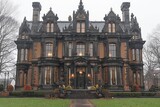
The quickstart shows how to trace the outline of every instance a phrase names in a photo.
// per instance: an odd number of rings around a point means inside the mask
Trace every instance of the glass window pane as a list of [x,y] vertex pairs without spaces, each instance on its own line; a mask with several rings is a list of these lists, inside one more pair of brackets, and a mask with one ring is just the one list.
[[51,84],[51,67],[45,67],[45,82],[46,86],[47,84]]
[[25,53],[24,54],[24,49],[21,49],[20,60],[20,61],[24,61],[24,57]]
[[80,56],[84,56],[85,54],[85,45],[81,43],[79,44],[77,44],[77,55]]
[[47,32],[50,32],[50,25],[51,24],[47,23],[47,29],[46,27]]
[[111,24],[109,22],[108,27],[108,32],[111,33]]
[[117,74],[116,67],[111,67],[109,68],[110,74],[110,85],[117,85]]
[[109,57],[116,57],[116,44],[109,44]]
[[112,32],[115,33],[115,23],[112,23]]
[[93,56],[93,43],[90,43],[89,46],[89,56]]
[[55,31],[54,30],[54,25],[55,24],[51,23],[51,32]]
[[46,57],[52,57],[53,55],[53,44],[51,43],[47,43],[46,46]]
[[132,49],[132,59],[134,62],[135,58],[135,49]]
[[81,32],[84,33],[85,31],[85,22],[82,22],[81,25]]
[[28,49],[25,49],[25,59],[27,62],[28,58]]
[[136,61],[138,61],[139,63],[140,59],[140,54],[139,49],[136,49]]
[[80,24],[81,23],[77,22],[77,33],[80,33]]
[[72,56],[72,43],[69,43],[69,56]]

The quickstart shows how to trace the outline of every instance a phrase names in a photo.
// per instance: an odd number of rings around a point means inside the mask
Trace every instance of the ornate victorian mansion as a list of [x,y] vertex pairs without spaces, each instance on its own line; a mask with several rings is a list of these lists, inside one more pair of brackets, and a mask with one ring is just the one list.
[[130,3],[126,2],[122,3],[121,7],[122,15],[122,19],[111,9],[107,15],[104,15],[104,21],[89,21],[89,12],[85,10],[82,1],[80,1],[77,11],[73,11],[73,17],[69,16],[68,21],[58,21],[58,15],[54,13],[51,8],[42,18],[42,22],[40,19],[41,4],[38,2],[33,2],[33,20],[28,22],[25,17],[19,31],[19,36],[15,43],[17,44],[18,54],[16,74],[16,90],[23,88],[26,84],[30,85],[35,89],[40,89],[44,90],[48,89],[52,89],[54,84],[63,84],[66,86],[71,86],[75,89],[86,89],[91,86],[98,84],[107,85],[110,90],[114,90],[129,91],[131,86],[136,85],[140,86],[143,90],[144,85],[142,53],[143,44],[146,42],[142,40],[141,29],[139,25],[135,16],[129,12]]

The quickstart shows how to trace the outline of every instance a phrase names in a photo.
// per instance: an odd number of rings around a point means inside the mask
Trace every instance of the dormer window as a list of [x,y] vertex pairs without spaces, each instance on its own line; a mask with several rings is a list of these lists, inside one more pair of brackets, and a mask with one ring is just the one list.
[[28,39],[28,35],[25,34],[27,33],[22,33],[21,38],[22,39]]
[[108,23],[108,32],[111,33],[115,33],[115,23]]
[[132,38],[134,40],[140,39],[140,38],[137,32],[134,32]]
[[53,32],[54,30],[54,24],[52,23],[47,23],[47,29],[46,27],[47,31],[48,32]]
[[77,22],[77,30],[76,28],[77,33],[85,33],[85,22]]

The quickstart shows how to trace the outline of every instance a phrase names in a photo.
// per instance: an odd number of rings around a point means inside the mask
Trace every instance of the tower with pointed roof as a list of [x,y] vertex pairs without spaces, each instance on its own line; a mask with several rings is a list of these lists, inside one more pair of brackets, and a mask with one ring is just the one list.
[[24,19],[19,30],[19,37],[15,42],[17,45],[18,54],[16,68],[17,66],[16,77],[16,90],[22,89],[26,85],[31,85],[34,90],[51,90],[57,86],[60,85],[70,86],[75,89],[89,89],[89,87],[97,85],[97,84],[102,85],[112,91],[131,91],[132,86],[136,85],[143,90],[144,86],[143,81],[143,62],[142,51],[144,42],[142,38],[141,33],[141,29],[138,22],[136,17],[132,13],[130,18],[129,8],[131,3],[127,2],[122,3],[121,7],[122,13],[122,21],[120,16],[115,13],[111,7],[111,9],[108,14],[106,14],[103,21],[89,21],[89,12],[84,10],[84,6],[82,0],[80,0],[77,11],[73,11],[73,17],[69,16],[68,21],[58,21],[58,15],[53,12],[52,8],[40,19],[41,4],[38,2],[33,2],[33,21],[28,21],[26,17]]

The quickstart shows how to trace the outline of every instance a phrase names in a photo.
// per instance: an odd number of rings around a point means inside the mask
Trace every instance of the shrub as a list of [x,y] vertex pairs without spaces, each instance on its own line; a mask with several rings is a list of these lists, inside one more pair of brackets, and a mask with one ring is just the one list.
[[34,91],[22,91],[22,96],[25,97],[34,97]]
[[13,86],[12,85],[8,85],[7,87],[7,91],[12,92],[13,90]]
[[0,84],[0,92],[4,90],[4,88],[3,84]]
[[14,91],[10,93],[10,96],[21,97],[22,97],[22,92],[20,91]]
[[68,86],[64,88],[66,89],[64,90],[70,90],[74,89],[70,86]]
[[90,90],[96,90],[96,87],[95,86],[91,86]]
[[29,91],[33,89],[32,88],[31,85],[25,85],[24,88],[25,91]]

